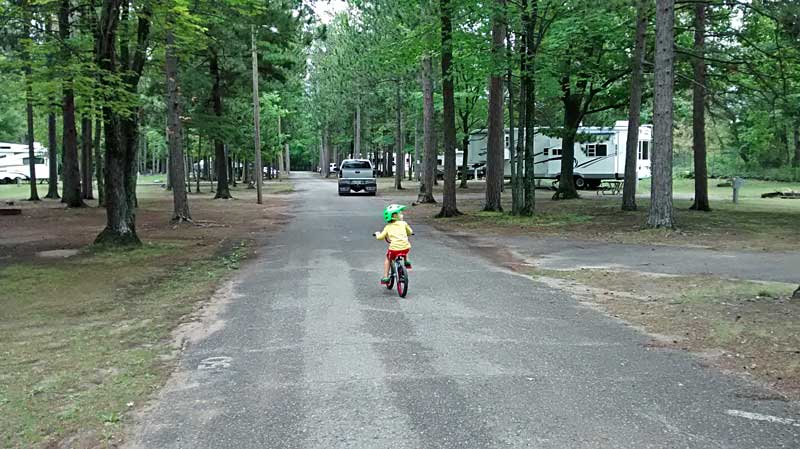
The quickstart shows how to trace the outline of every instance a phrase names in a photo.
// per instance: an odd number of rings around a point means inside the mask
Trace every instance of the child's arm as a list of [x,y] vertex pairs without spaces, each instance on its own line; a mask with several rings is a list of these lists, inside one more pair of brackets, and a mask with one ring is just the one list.
[[413,231],[411,227],[406,223],[406,232],[409,236],[413,234]]
[[377,240],[385,240],[388,234],[387,227],[383,227],[385,228],[380,232],[377,232],[374,234]]

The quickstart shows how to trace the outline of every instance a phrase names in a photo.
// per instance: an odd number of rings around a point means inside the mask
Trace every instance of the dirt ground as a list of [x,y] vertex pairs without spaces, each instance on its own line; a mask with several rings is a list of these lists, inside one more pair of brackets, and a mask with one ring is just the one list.
[[[268,235],[264,231],[288,221],[287,209],[288,203],[285,193],[287,183],[266,183],[264,205],[256,205],[255,191],[242,188],[232,188],[233,200],[214,200],[208,186],[203,187],[204,193],[193,193],[188,196],[194,224],[185,223],[177,226],[170,223],[172,200],[170,194],[158,185],[138,185],[140,207],[136,216],[137,233],[142,241],[166,241],[191,242],[199,249],[216,247],[226,241],[241,240],[258,240]],[[97,201],[86,201],[88,208],[67,209],[58,201],[46,200],[41,202],[13,201],[15,207],[22,209],[22,215],[0,216],[0,266],[13,262],[30,261],[43,261],[49,258],[36,256],[43,252],[86,248],[104,228],[106,219],[105,210],[97,207]]]
[[18,202],[22,215],[0,217],[0,342],[0,447],[39,448],[116,448],[132,413],[139,409],[168,377],[182,343],[173,332],[181,325],[197,321],[207,311],[213,295],[253,252],[270,250],[265,241],[289,220],[291,182],[266,184],[263,206],[256,204],[254,191],[240,188],[232,189],[234,200],[214,200],[211,193],[191,194],[189,199],[194,223],[170,224],[171,195],[157,185],[143,185],[138,188],[140,206],[137,216],[137,231],[144,244],[139,248],[119,250],[99,249],[89,246],[105,224],[105,210],[90,202],[88,208],[66,209],[57,200],[38,203]]

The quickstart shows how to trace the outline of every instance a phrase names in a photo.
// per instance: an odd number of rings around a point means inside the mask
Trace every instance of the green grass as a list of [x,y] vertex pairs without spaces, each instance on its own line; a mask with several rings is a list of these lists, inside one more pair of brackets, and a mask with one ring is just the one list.
[[555,227],[590,222],[593,218],[592,216],[573,212],[557,212],[537,214],[531,217],[526,217],[514,216],[506,213],[481,211],[465,215],[453,219],[463,221],[474,221],[476,225],[487,223],[515,226],[528,226]]
[[162,384],[168,373],[168,366],[163,361],[171,352],[168,337],[178,321],[192,311],[197,302],[207,298],[225,273],[238,267],[241,248],[221,258],[186,259],[188,249],[184,243],[145,244],[138,249],[124,251],[90,250],[67,261],[13,264],[0,269],[0,285],[4,286],[0,299],[0,404],[0,447],[39,447],[75,433],[93,432],[100,443],[112,439],[127,419],[126,411],[148,399],[149,395]]
[[[757,199],[761,200],[761,194],[775,191],[791,189],[791,190],[800,191],[800,183],[791,183],[772,181],[751,180],[746,179],[744,185],[740,191],[740,199]],[[729,181],[725,179],[709,179],[708,183],[709,191],[709,196],[717,199],[728,200],[732,199],[732,188],[728,187],[717,187],[717,185]],[[673,180],[673,193],[683,195],[694,195],[694,179],[689,179],[676,176]],[[640,181],[638,192],[641,194],[648,194],[650,190],[651,182],[650,178]]]

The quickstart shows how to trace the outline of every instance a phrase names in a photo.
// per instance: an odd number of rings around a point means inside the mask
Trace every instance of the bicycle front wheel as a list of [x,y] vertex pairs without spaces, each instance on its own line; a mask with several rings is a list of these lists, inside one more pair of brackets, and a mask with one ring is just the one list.
[[407,270],[403,266],[401,262],[397,267],[397,292],[401,298],[405,298],[408,290],[408,274]]

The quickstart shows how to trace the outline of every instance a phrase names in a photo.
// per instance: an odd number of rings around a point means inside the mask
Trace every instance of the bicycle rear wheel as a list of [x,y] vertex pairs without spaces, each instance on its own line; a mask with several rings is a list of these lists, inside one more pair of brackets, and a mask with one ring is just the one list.
[[390,264],[391,269],[388,283],[386,286],[388,290],[390,290],[394,287],[395,281],[396,276],[397,274],[395,270],[394,264]]
[[401,298],[405,298],[408,290],[408,272],[404,267],[402,261],[397,266],[397,292]]

